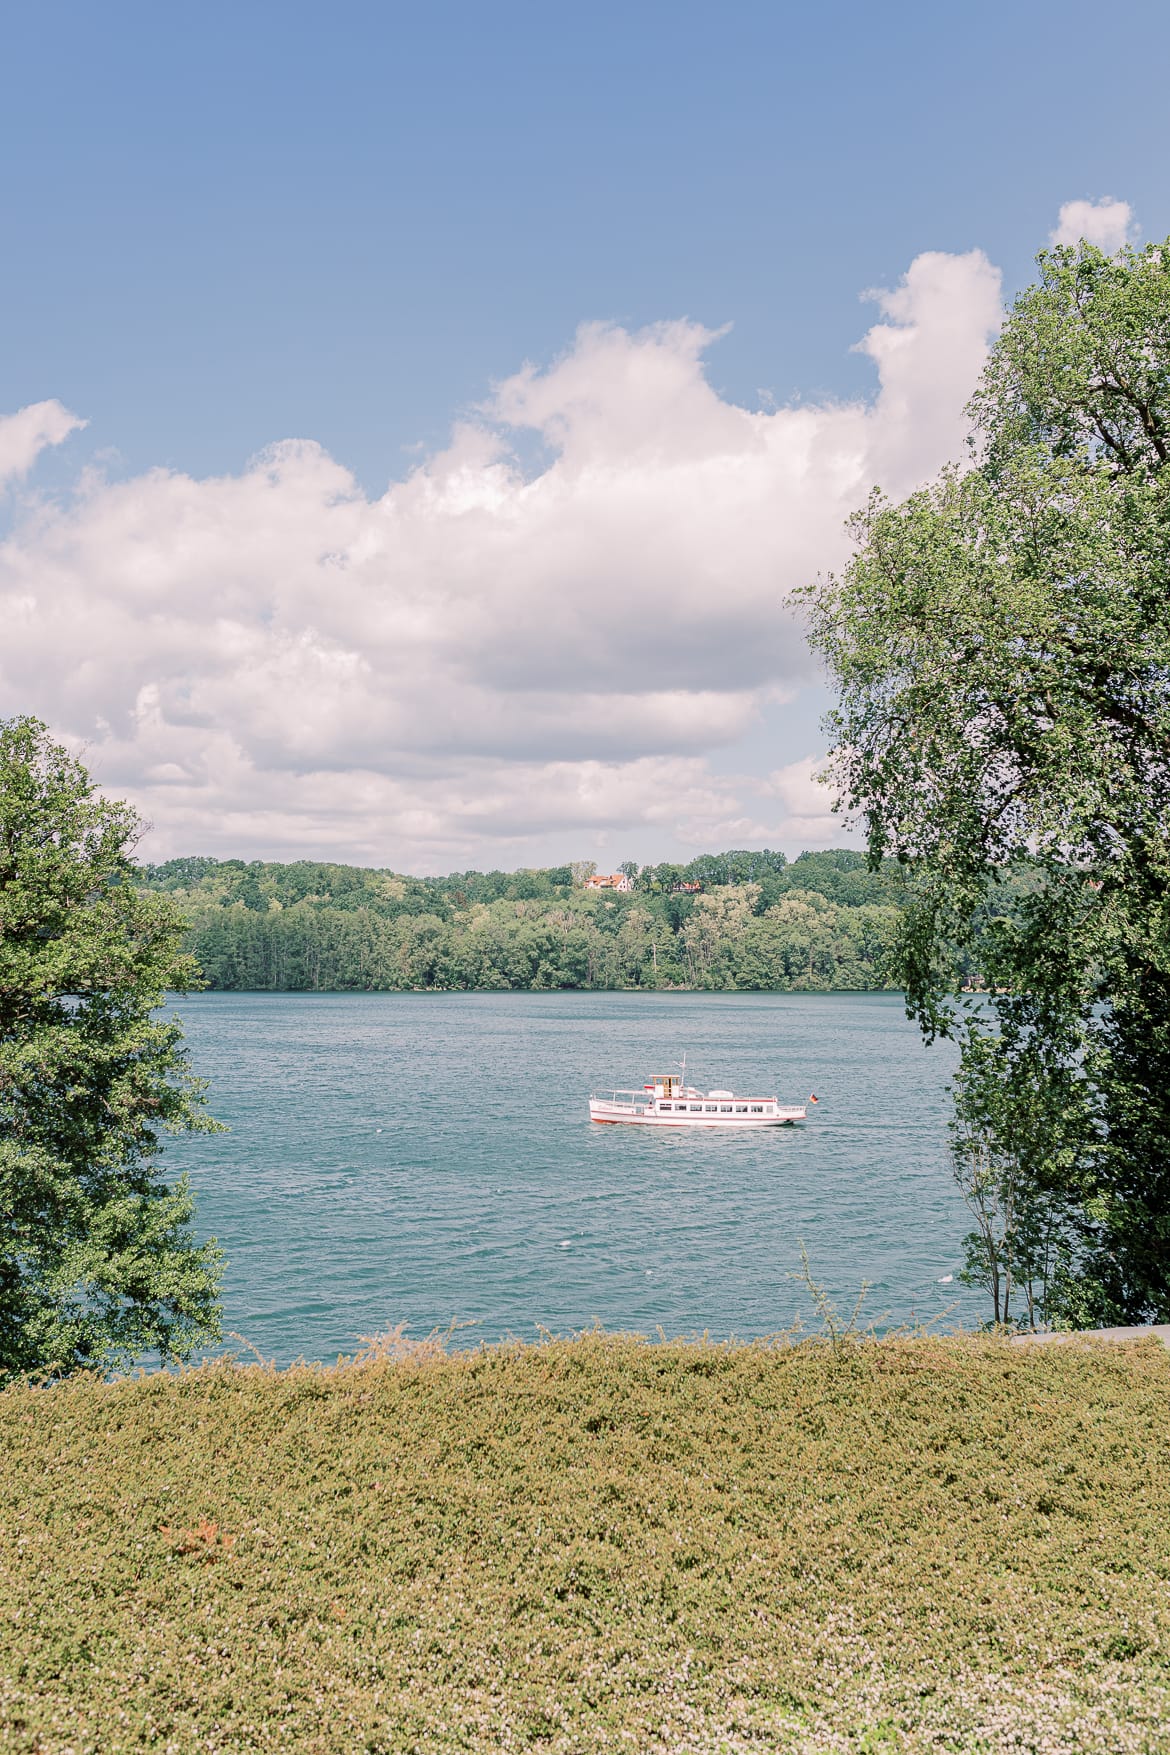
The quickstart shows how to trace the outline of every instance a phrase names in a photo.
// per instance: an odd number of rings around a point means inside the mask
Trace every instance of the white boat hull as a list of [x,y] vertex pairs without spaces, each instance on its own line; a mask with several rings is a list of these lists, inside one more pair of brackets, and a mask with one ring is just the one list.
[[618,1104],[602,1099],[591,1098],[589,1102],[590,1120],[606,1124],[623,1124],[670,1128],[750,1128],[791,1126],[808,1118],[805,1105],[775,1106],[770,1113],[765,1105],[762,1113],[754,1113],[751,1105],[744,1105],[746,1113],[737,1113],[735,1108],[729,1113],[701,1113],[681,1112],[674,1108],[666,1112],[650,1098],[645,1104]]

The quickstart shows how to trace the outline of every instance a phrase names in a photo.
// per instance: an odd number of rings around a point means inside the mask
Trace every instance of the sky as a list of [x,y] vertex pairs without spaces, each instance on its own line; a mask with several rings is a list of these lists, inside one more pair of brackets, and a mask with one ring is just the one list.
[[1170,13],[1163,4],[861,5],[592,3],[588,8],[464,0],[156,5],[48,0],[0,8],[0,715],[37,714],[149,822],[140,857],[332,858],[414,871],[680,858],[729,846],[814,847],[847,843],[818,772],[831,696],[788,599],[793,588],[847,560],[846,519],[875,485],[901,496],[964,453],[963,411],[1002,313],[1053,235],[1117,245],[1170,233],[1163,95],[1170,70]]

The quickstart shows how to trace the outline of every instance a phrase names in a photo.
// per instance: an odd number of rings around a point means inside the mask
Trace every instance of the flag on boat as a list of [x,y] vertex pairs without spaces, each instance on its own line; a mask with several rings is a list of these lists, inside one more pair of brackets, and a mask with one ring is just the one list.
[[809,1102],[814,1104],[818,1103],[819,1100],[815,1094],[816,1093],[810,1093]]

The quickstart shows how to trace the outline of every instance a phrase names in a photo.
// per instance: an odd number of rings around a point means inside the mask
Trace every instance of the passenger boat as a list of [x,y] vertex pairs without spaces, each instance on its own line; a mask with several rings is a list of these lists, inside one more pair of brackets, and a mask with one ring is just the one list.
[[723,1127],[744,1128],[790,1126],[807,1118],[807,1105],[782,1105],[775,1095],[764,1097],[740,1096],[728,1090],[700,1091],[685,1083],[685,1065],[683,1075],[656,1075],[639,1090],[621,1090],[589,1096],[590,1120],[601,1123],[627,1123],[666,1127]]

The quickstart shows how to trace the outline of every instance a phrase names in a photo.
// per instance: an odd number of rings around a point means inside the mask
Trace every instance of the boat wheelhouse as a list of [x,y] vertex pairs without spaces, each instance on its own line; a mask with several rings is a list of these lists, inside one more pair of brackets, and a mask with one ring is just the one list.
[[639,1090],[629,1089],[590,1095],[589,1104],[590,1120],[601,1123],[624,1123],[668,1127],[721,1127],[744,1128],[788,1126],[807,1119],[806,1105],[782,1105],[775,1095],[763,1097],[738,1095],[728,1090],[716,1089],[704,1092],[686,1084],[684,1075],[656,1075]]

